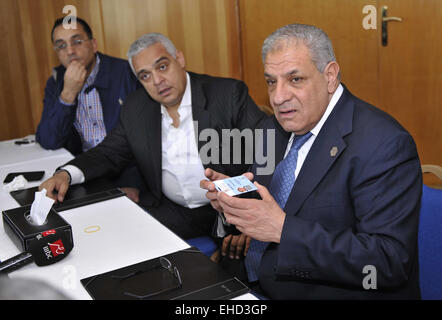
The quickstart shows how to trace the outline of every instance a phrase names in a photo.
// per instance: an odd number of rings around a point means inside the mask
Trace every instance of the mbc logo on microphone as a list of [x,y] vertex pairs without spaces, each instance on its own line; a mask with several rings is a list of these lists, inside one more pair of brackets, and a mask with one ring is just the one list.
[[35,240],[29,243],[30,251],[32,254],[35,262],[38,266],[42,266],[52,264],[64,258],[69,254],[73,247],[73,243],[70,232],[61,231],[56,229],[50,229],[40,233],[36,236]]
[[[58,240],[52,243],[48,243],[46,244],[48,245],[43,247],[43,251],[45,254],[47,259],[51,259],[61,254],[65,254],[65,248],[61,239],[58,239]],[[41,238],[46,237],[51,236],[56,234],[56,231],[53,229],[42,232],[42,233],[36,237],[39,239],[43,239]]]
[[65,253],[65,249],[61,239],[60,239],[52,243],[48,243],[48,245],[42,248],[45,254],[47,259],[51,259],[56,257],[61,254],[63,254]]

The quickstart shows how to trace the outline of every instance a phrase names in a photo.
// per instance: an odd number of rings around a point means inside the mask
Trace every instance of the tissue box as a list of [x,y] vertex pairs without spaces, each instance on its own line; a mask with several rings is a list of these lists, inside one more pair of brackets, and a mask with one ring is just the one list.
[[72,230],[71,225],[66,222],[54,209],[51,209],[44,224],[39,226],[31,223],[27,218],[29,216],[31,205],[30,205],[7,210],[2,212],[3,218],[3,224],[5,232],[15,244],[20,251],[28,251],[30,242],[34,240],[39,233],[49,230],[54,230],[58,233],[66,233],[67,238],[73,243]]

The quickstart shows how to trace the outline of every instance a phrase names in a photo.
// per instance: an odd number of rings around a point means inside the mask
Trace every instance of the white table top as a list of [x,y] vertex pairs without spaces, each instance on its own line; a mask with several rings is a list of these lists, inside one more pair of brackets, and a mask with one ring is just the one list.
[[[45,175],[41,181],[28,182],[26,188],[28,188],[40,185],[43,181],[51,177],[57,168],[72,159],[73,157],[70,153],[66,152],[65,154],[60,154],[45,158],[37,159],[30,161],[0,166],[0,210],[7,210],[19,206],[19,204],[11,197],[9,193],[3,189],[3,181],[8,173],[12,172],[33,171],[45,171]],[[1,252],[0,255],[1,258]]]
[[[42,149],[38,151],[39,146],[33,150],[39,152],[28,153],[26,156],[16,157],[16,162],[11,162],[5,165],[4,156],[5,154],[9,155],[12,154],[21,147],[12,143],[6,144],[7,140],[0,142],[0,150],[2,150],[0,157],[0,162],[4,163],[0,168],[0,211],[9,210],[20,206],[12,197],[9,192],[3,189],[3,181],[7,174],[11,172],[32,171],[46,171],[42,181],[28,182],[26,188],[37,186],[43,181],[49,178],[54,172],[56,168],[72,159],[73,157],[69,152],[64,149],[57,150],[56,152],[49,151]],[[4,260],[19,253],[18,249],[13,244],[3,230],[3,221],[0,217],[0,260]],[[9,160],[14,157],[9,156]]]
[[[66,258],[55,264],[43,267],[39,267],[34,264],[30,264],[9,274],[12,279],[27,277],[46,281],[69,297],[75,299],[92,299],[80,283],[80,279],[106,272],[188,248],[188,244],[174,234],[126,197],[117,198],[61,212],[60,215],[71,225],[74,239],[74,248]],[[9,253],[14,248],[9,248]],[[12,247],[12,242],[8,239]],[[16,249],[16,254],[20,252]]]
[[[20,164],[27,165],[27,163],[32,162],[36,159],[43,159],[69,155],[71,154],[65,149],[51,150],[46,150],[41,147],[38,143],[34,143],[22,145],[16,145],[14,141],[21,140],[20,138],[0,142],[0,167],[8,165],[15,165]],[[26,137],[30,140],[36,138],[32,135],[31,135]]]
[[[66,258],[55,264],[43,267],[39,267],[34,264],[30,264],[10,274],[10,278],[31,278],[45,281],[61,291],[67,296],[73,299],[92,299],[80,283],[81,279],[97,274],[109,271],[188,248],[188,244],[153,218],[142,209],[126,197],[120,197],[90,205],[61,212],[60,214],[72,227],[74,242],[74,248]],[[53,173],[55,169],[73,158],[71,154],[63,149],[52,151],[42,149],[39,145],[29,146],[16,146],[12,140],[0,142],[0,183],[9,172],[46,170],[43,180],[49,178]],[[2,219],[0,219],[0,260],[4,260],[21,252],[4,232]],[[17,207],[18,203],[7,192],[0,188],[0,211]],[[246,294],[234,299],[257,300],[252,294]],[[39,185],[42,181],[29,183],[27,187]]]

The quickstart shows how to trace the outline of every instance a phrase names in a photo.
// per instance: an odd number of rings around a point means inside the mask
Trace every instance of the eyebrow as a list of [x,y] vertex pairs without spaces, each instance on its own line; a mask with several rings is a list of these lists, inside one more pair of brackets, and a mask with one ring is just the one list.
[[155,65],[164,60],[169,60],[167,61],[171,60],[165,56],[163,56],[159,58],[154,62],[154,66]]
[[[294,69],[290,71],[285,73],[284,76],[290,76],[295,75],[302,72],[298,71],[300,70]],[[266,72],[264,72],[264,76],[266,77],[270,77],[270,78],[274,77],[274,76]]]
[[[154,65],[156,65],[164,60],[170,61],[169,57],[163,56],[159,58],[154,62],[153,66]],[[147,70],[143,69],[142,69],[138,72],[137,73],[137,78],[141,73],[145,72],[149,72]]]
[[300,70],[295,69],[287,73],[285,74],[287,75],[294,75],[302,72],[298,71]]
[[[81,36],[81,34],[75,34],[71,36],[70,39],[77,38]],[[58,39],[53,42],[56,43],[57,43],[65,41],[64,39]]]

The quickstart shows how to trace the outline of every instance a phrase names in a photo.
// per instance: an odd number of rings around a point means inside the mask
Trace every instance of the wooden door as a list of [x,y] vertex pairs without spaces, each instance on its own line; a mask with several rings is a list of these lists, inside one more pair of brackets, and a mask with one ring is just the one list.
[[125,58],[131,43],[145,33],[154,32],[159,32],[169,37],[174,43],[176,47],[184,53],[187,69],[199,73],[206,73],[217,76],[240,78],[239,31],[236,13],[236,0],[124,0],[106,0],[101,2],[103,14],[103,22],[106,45],[106,53],[116,56]]
[[[442,25],[442,1],[438,0],[378,0],[378,15],[380,20],[382,6],[388,6],[388,16],[400,17],[403,22],[388,22],[388,46],[379,45],[379,74],[380,82],[379,93],[381,107],[396,118],[413,136],[416,142],[422,164],[433,164],[442,165],[442,39],[441,35]],[[379,22],[378,32],[381,33]]]
[[[252,96],[258,104],[269,107],[261,57],[261,47],[265,38],[278,28],[290,23],[303,23],[316,25],[325,31],[331,39],[342,74],[342,82],[358,97],[384,110],[396,118],[414,136],[422,164],[442,164],[442,38],[439,34],[442,29],[442,0],[353,0],[239,0],[242,49],[243,78],[248,85]],[[388,6],[388,16],[402,17],[402,22],[389,22],[387,26],[388,30],[388,46],[381,46],[381,32],[382,6]],[[369,5],[375,10],[374,28],[365,28],[363,22],[369,13],[363,9]],[[424,177],[424,183],[433,184],[431,177]]]
[[332,41],[337,59],[341,69],[342,80],[352,93],[373,104],[378,105],[378,69],[377,38],[376,31],[364,29],[362,23],[364,16],[363,7],[367,5],[376,6],[376,1],[372,0],[281,0],[240,0],[239,4],[241,29],[243,77],[249,88],[256,103],[270,110],[264,78],[261,51],[262,44],[265,38],[278,28],[291,23],[302,23],[315,25],[325,31]]

